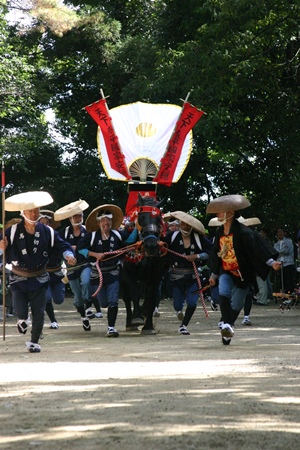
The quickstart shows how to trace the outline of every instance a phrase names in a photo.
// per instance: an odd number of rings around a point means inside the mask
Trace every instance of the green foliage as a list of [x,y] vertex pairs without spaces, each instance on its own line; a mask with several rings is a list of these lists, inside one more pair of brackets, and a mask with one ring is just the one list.
[[[81,2],[73,0],[65,4],[72,16],[71,26],[57,30],[57,14],[47,17],[35,14],[35,23],[19,33],[11,34],[5,47],[11,58],[19,61],[20,75],[13,81],[27,94],[15,101],[15,96],[10,93],[0,113],[0,120],[7,136],[9,132],[21,138],[16,155],[23,144],[30,149],[29,160],[42,140],[58,151],[56,160],[62,165],[52,170],[51,179],[61,205],[82,196],[93,205],[111,199],[124,208],[126,201],[126,186],[106,179],[96,154],[96,124],[81,108],[99,99],[101,86],[108,97],[109,108],[133,101],[166,102],[181,104],[187,93],[191,92],[189,100],[207,113],[194,128],[194,147],[190,163],[179,182],[170,188],[159,187],[159,197],[166,197],[166,209],[180,209],[196,212],[206,221],[205,206],[213,196],[229,193],[245,193],[253,204],[247,213],[259,216],[261,220],[275,226],[280,222],[295,230],[299,227],[299,215],[295,207],[300,193],[299,141],[300,29],[300,7],[298,1],[288,0],[154,0],[113,0]],[[57,147],[50,137],[46,138],[42,112],[49,104],[56,112],[56,128],[64,138]],[[16,128],[9,126],[7,117],[10,113],[18,121],[24,120],[32,131],[30,145],[19,121]],[[0,87],[5,85],[5,74],[13,70],[14,64],[3,61],[8,67],[0,72]],[[72,158],[60,158],[64,152],[72,154]],[[42,35],[37,32],[41,21],[44,31]],[[60,192],[61,184],[69,187]]]
[[14,40],[10,38],[8,30],[5,27],[5,22],[0,19],[0,110],[0,154],[2,159],[6,160],[20,158],[20,155],[24,156],[34,141],[36,145],[41,143],[47,134],[47,126],[40,108],[36,100],[36,69],[31,63],[29,55],[20,54],[12,44]]

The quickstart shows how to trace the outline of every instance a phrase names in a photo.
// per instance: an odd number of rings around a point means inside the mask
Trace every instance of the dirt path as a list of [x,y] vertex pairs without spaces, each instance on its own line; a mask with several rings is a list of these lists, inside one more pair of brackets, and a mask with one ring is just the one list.
[[189,327],[191,336],[182,336],[177,333],[179,323],[168,300],[163,300],[160,309],[161,315],[155,322],[160,332],[155,336],[143,336],[125,331],[125,309],[121,300],[117,326],[121,337],[108,339],[105,335],[107,318],[92,320],[92,332],[83,332],[79,317],[74,311],[71,298],[67,298],[64,304],[57,308],[60,329],[50,331],[46,322],[41,354],[27,354],[24,343],[27,338],[16,334],[15,319],[7,319],[6,339],[0,343],[0,415],[0,449],[24,450],[34,448],[49,449],[170,450],[228,449],[232,450],[251,449],[299,449],[300,427],[300,371],[299,366],[300,348],[300,308],[280,313],[277,303],[266,307],[253,306],[251,317],[254,323],[253,327],[243,327],[239,318],[235,328],[236,334],[230,346],[222,346],[218,329],[219,313],[210,311],[210,317],[206,320],[201,305],[197,310]]

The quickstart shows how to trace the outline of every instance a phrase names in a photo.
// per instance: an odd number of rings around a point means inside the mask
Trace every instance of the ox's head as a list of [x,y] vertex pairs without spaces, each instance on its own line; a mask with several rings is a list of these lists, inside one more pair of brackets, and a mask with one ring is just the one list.
[[154,256],[158,255],[159,251],[159,247],[158,243],[160,240],[162,221],[161,212],[159,208],[164,201],[157,202],[153,197],[142,197],[139,193],[138,200],[138,223],[141,229],[141,235],[143,240],[145,252],[146,256]]

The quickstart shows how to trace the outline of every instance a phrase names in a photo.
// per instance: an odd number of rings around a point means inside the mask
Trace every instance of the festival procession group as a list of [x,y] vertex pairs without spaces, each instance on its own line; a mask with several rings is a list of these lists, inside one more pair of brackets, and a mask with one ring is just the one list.
[[[66,278],[73,295],[74,305],[80,317],[82,330],[91,331],[91,318],[103,318],[103,308],[107,308],[107,337],[119,337],[116,327],[120,290],[120,279],[122,272],[123,250],[140,240],[138,224],[130,228],[125,226],[126,222],[122,211],[117,205],[103,204],[94,209],[85,220],[84,213],[90,206],[85,200],[77,200],[54,211],[44,208],[54,202],[51,195],[44,191],[33,191],[14,195],[5,199],[5,210],[18,213],[18,217],[8,222],[3,228],[0,244],[0,250],[4,266],[9,267],[7,282],[11,291],[13,311],[17,321],[17,332],[27,336],[26,349],[31,353],[41,352],[40,340],[43,335],[45,313],[49,317],[52,329],[58,328],[52,302],[58,305],[64,301],[65,296]],[[187,327],[195,311],[201,294],[193,267],[209,266],[209,288],[218,290],[218,301],[221,315],[219,325],[222,343],[228,345],[234,335],[234,324],[245,303],[246,296],[255,283],[256,277],[266,280],[271,268],[277,271],[281,269],[280,254],[261,237],[259,233],[239,221],[240,211],[250,206],[248,199],[242,195],[234,194],[214,198],[207,206],[207,213],[215,215],[218,225],[213,242],[206,237],[203,223],[184,211],[168,212],[168,221],[178,224],[176,231],[167,230],[162,221],[161,240],[173,252],[168,254],[169,261],[168,281],[172,294],[174,309],[180,322],[179,332],[182,336],[190,334]],[[67,223],[64,228],[60,223]]]

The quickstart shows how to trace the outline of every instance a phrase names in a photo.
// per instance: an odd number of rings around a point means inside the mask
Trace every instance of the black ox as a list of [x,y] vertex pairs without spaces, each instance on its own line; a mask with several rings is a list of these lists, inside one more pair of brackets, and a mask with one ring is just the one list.
[[[160,292],[162,279],[168,270],[168,258],[164,247],[159,244],[162,227],[162,218],[160,208],[163,201],[158,202],[152,197],[143,197],[139,194],[137,207],[138,215],[138,221],[140,236],[142,240],[142,245],[140,251],[128,254],[124,261],[121,278],[122,286],[123,300],[125,304],[127,316],[126,321],[126,329],[137,329],[137,325],[143,325],[141,332],[143,334],[156,334],[153,324],[153,314]],[[142,307],[140,307],[140,297],[145,298]]]

